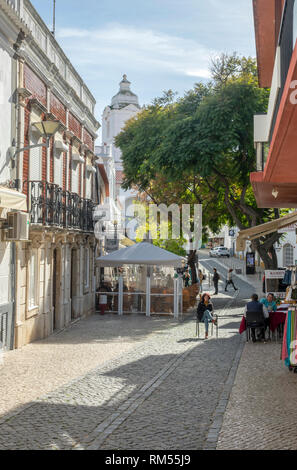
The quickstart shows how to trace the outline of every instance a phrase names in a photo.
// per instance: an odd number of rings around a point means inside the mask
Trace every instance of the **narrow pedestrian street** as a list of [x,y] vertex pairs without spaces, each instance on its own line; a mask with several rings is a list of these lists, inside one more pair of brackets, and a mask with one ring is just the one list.
[[[203,449],[208,443],[208,433],[227,382],[238,350],[243,342],[237,333],[241,300],[230,295],[222,295],[215,300],[216,311],[220,316],[219,339],[214,336],[207,341],[196,338],[194,315],[189,315],[181,323],[166,317],[147,318],[143,316],[95,316],[79,322],[49,339],[33,343],[19,351],[11,351],[6,354],[1,376],[1,395],[2,411],[0,430],[0,449],[11,449]],[[30,364],[17,381],[13,379],[13,371],[24,363]],[[30,396],[27,392],[34,381],[34,393],[40,396]],[[52,368],[46,367],[50,360]],[[90,351],[92,356],[87,360]]]
[[[280,343],[245,343],[245,338],[237,334],[243,307],[253,288],[241,279],[234,277],[240,292],[224,292],[224,270],[221,263],[204,255],[201,265],[207,270],[216,265],[221,275],[219,295],[212,298],[219,318],[219,338],[214,333],[208,341],[203,340],[204,326],[200,326],[200,338],[196,338],[194,312],[185,316],[181,322],[165,317],[148,317],[137,315],[120,317],[110,314],[103,316],[96,315],[76,323],[69,328],[47,339],[30,344],[21,350],[7,352],[1,370],[1,386],[0,449],[116,449],[120,450],[177,449],[243,449],[296,448],[296,436],[291,432],[296,414],[289,405],[293,400],[297,378],[296,374],[290,374],[279,359]],[[211,291],[206,280],[204,290]],[[23,369],[21,374],[15,375],[14,371]],[[291,438],[280,439],[280,433]]]
[[[0,0],[0,382],[0,450],[102,450],[101,456],[117,451],[119,461],[109,457],[105,464],[191,465],[191,451],[252,450],[297,450],[296,420],[297,360],[297,195],[296,191],[297,59],[297,0],[238,0],[203,2],[149,2],[121,1]],[[143,450],[166,456],[157,462],[133,457]],[[130,451],[127,461],[120,457]]]
[[[250,288],[241,283],[242,292],[237,296],[221,294],[214,301],[216,310],[219,316],[219,339],[214,336],[207,341],[195,337],[195,325],[194,314],[179,322],[166,318],[148,318],[136,315],[122,318],[110,315],[92,317],[81,321],[51,338],[31,344],[20,351],[7,352],[1,374],[1,394],[0,449],[11,449],[201,449],[214,444],[213,431],[209,434],[213,422],[219,423],[218,417],[222,416],[222,401],[227,404],[230,388],[225,386],[235,378],[230,373],[243,344],[238,332],[242,299],[248,295]],[[16,379],[13,371],[20,368],[25,361],[29,366]],[[34,396],[29,394],[30,384],[34,384]],[[47,367],[49,361],[52,368]]]

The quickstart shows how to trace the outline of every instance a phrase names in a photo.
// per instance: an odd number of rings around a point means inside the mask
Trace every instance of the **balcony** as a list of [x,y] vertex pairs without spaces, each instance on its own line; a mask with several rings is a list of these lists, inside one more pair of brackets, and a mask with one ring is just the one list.
[[93,232],[94,228],[93,219],[93,210],[95,206],[92,200],[82,198],[76,193],[72,193],[64,190],[56,184],[40,181],[29,181],[24,184],[24,190],[27,191],[28,199],[28,208],[30,216],[30,223],[33,225],[41,225],[47,227],[55,227],[63,229],[84,231],[85,232]]

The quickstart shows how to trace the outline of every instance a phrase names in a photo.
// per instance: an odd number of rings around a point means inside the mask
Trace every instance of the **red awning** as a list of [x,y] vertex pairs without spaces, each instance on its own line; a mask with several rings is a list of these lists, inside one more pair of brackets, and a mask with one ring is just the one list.
[[277,46],[284,3],[284,0],[253,0],[254,18],[256,44],[259,80],[260,87],[270,87],[271,85],[274,66],[275,56]]
[[[296,45],[293,54],[276,121],[267,161],[265,167],[264,172],[251,173],[250,178],[255,194],[258,206],[261,207],[297,207],[297,147],[296,143],[297,135],[297,104],[291,103],[291,96],[294,91],[292,87],[292,82],[297,80],[297,43]],[[273,190],[278,191],[278,195],[275,199],[272,195]]]

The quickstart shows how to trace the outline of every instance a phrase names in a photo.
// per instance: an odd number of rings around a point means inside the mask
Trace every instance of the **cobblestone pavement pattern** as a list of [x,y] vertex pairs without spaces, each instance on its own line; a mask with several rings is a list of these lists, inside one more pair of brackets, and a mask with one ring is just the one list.
[[218,450],[238,449],[243,450],[297,450],[297,433],[296,429],[297,411],[294,405],[296,403],[297,375],[289,372],[280,359],[280,353],[281,345],[274,343],[250,343],[245,346],[225,415],[217,446]]
[[[0,449],[139,449],[203,449],[225,383],[242,340],[237,332],[244,298],[251,294],[249,287],[239,280],[240,296],[229,305],[230,294],[221,294],[214,299],[216,311],[221,316],[219,337],[204,341],[195,339],[195,323],[193,319],[178,323],[168,319],[164,320],[135,318],[136,322],[143,321],[144,331],[138,331],[138,342],[131,346],[132,341],[129,335],[129,350],[119,347],[118,353],[108,361],[57,389],[40,398],[35,398],[15,415],[4,414],[0,422]],[[108,327],[109,317],[102,319],[96,317],[77,324],[76,330],[61,333],[59,341],[63,345],[63,339],[70,343],[73,334],[78,342],[80,328],[86,328],[83,324],[100,322],[107,335],[112,332],[114,324],[118,325],[123,319],[114,319]],[[150,334],[143,334],[150,323]],[[113,346],[116,351],[119,345],[115,342]],[[88,339],[86,334],[83,340],[87,343]]]

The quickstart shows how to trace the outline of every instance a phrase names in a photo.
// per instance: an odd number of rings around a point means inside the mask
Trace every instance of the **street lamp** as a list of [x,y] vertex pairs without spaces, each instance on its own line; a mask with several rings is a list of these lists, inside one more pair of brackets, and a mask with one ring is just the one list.
[[16,160],[16,170],[17,179],[15,181],[15,189],[20,189],[19,170],[19,166],[16,156],[21,153],[27,150],[44,147],[49,148],[49,144],[50,140],[58,130],[60,127],[60,121],[56,120],[51,121],[44,121],[32,123],[32,127],[33,127],[40,133],[40,137],[43,137],[47,141],[44,143],[36,144],[27,146],[16,150],[15,140],[14,139],[12,145],[9,149],[9,153],[12,160]]
[[60,126],[60,122],[57,120],[52,120],[48,121],[42,121],[34,123],[32,123],[32,127],[35,127],[44,138],[50,139],[58,130]]
[[37,144],[31,145],[15,150],[15,144],[10,149],[11,160],[14,160],[19,153],[35,148],[42,147],[49,147],[49,143],[50,139],[58,130],[60,126],[60,121],[56,120],[51,121],[44,121],[32,123],[32,127],[34,127],[40,134],[40,136],[46,139],[46,143]]

